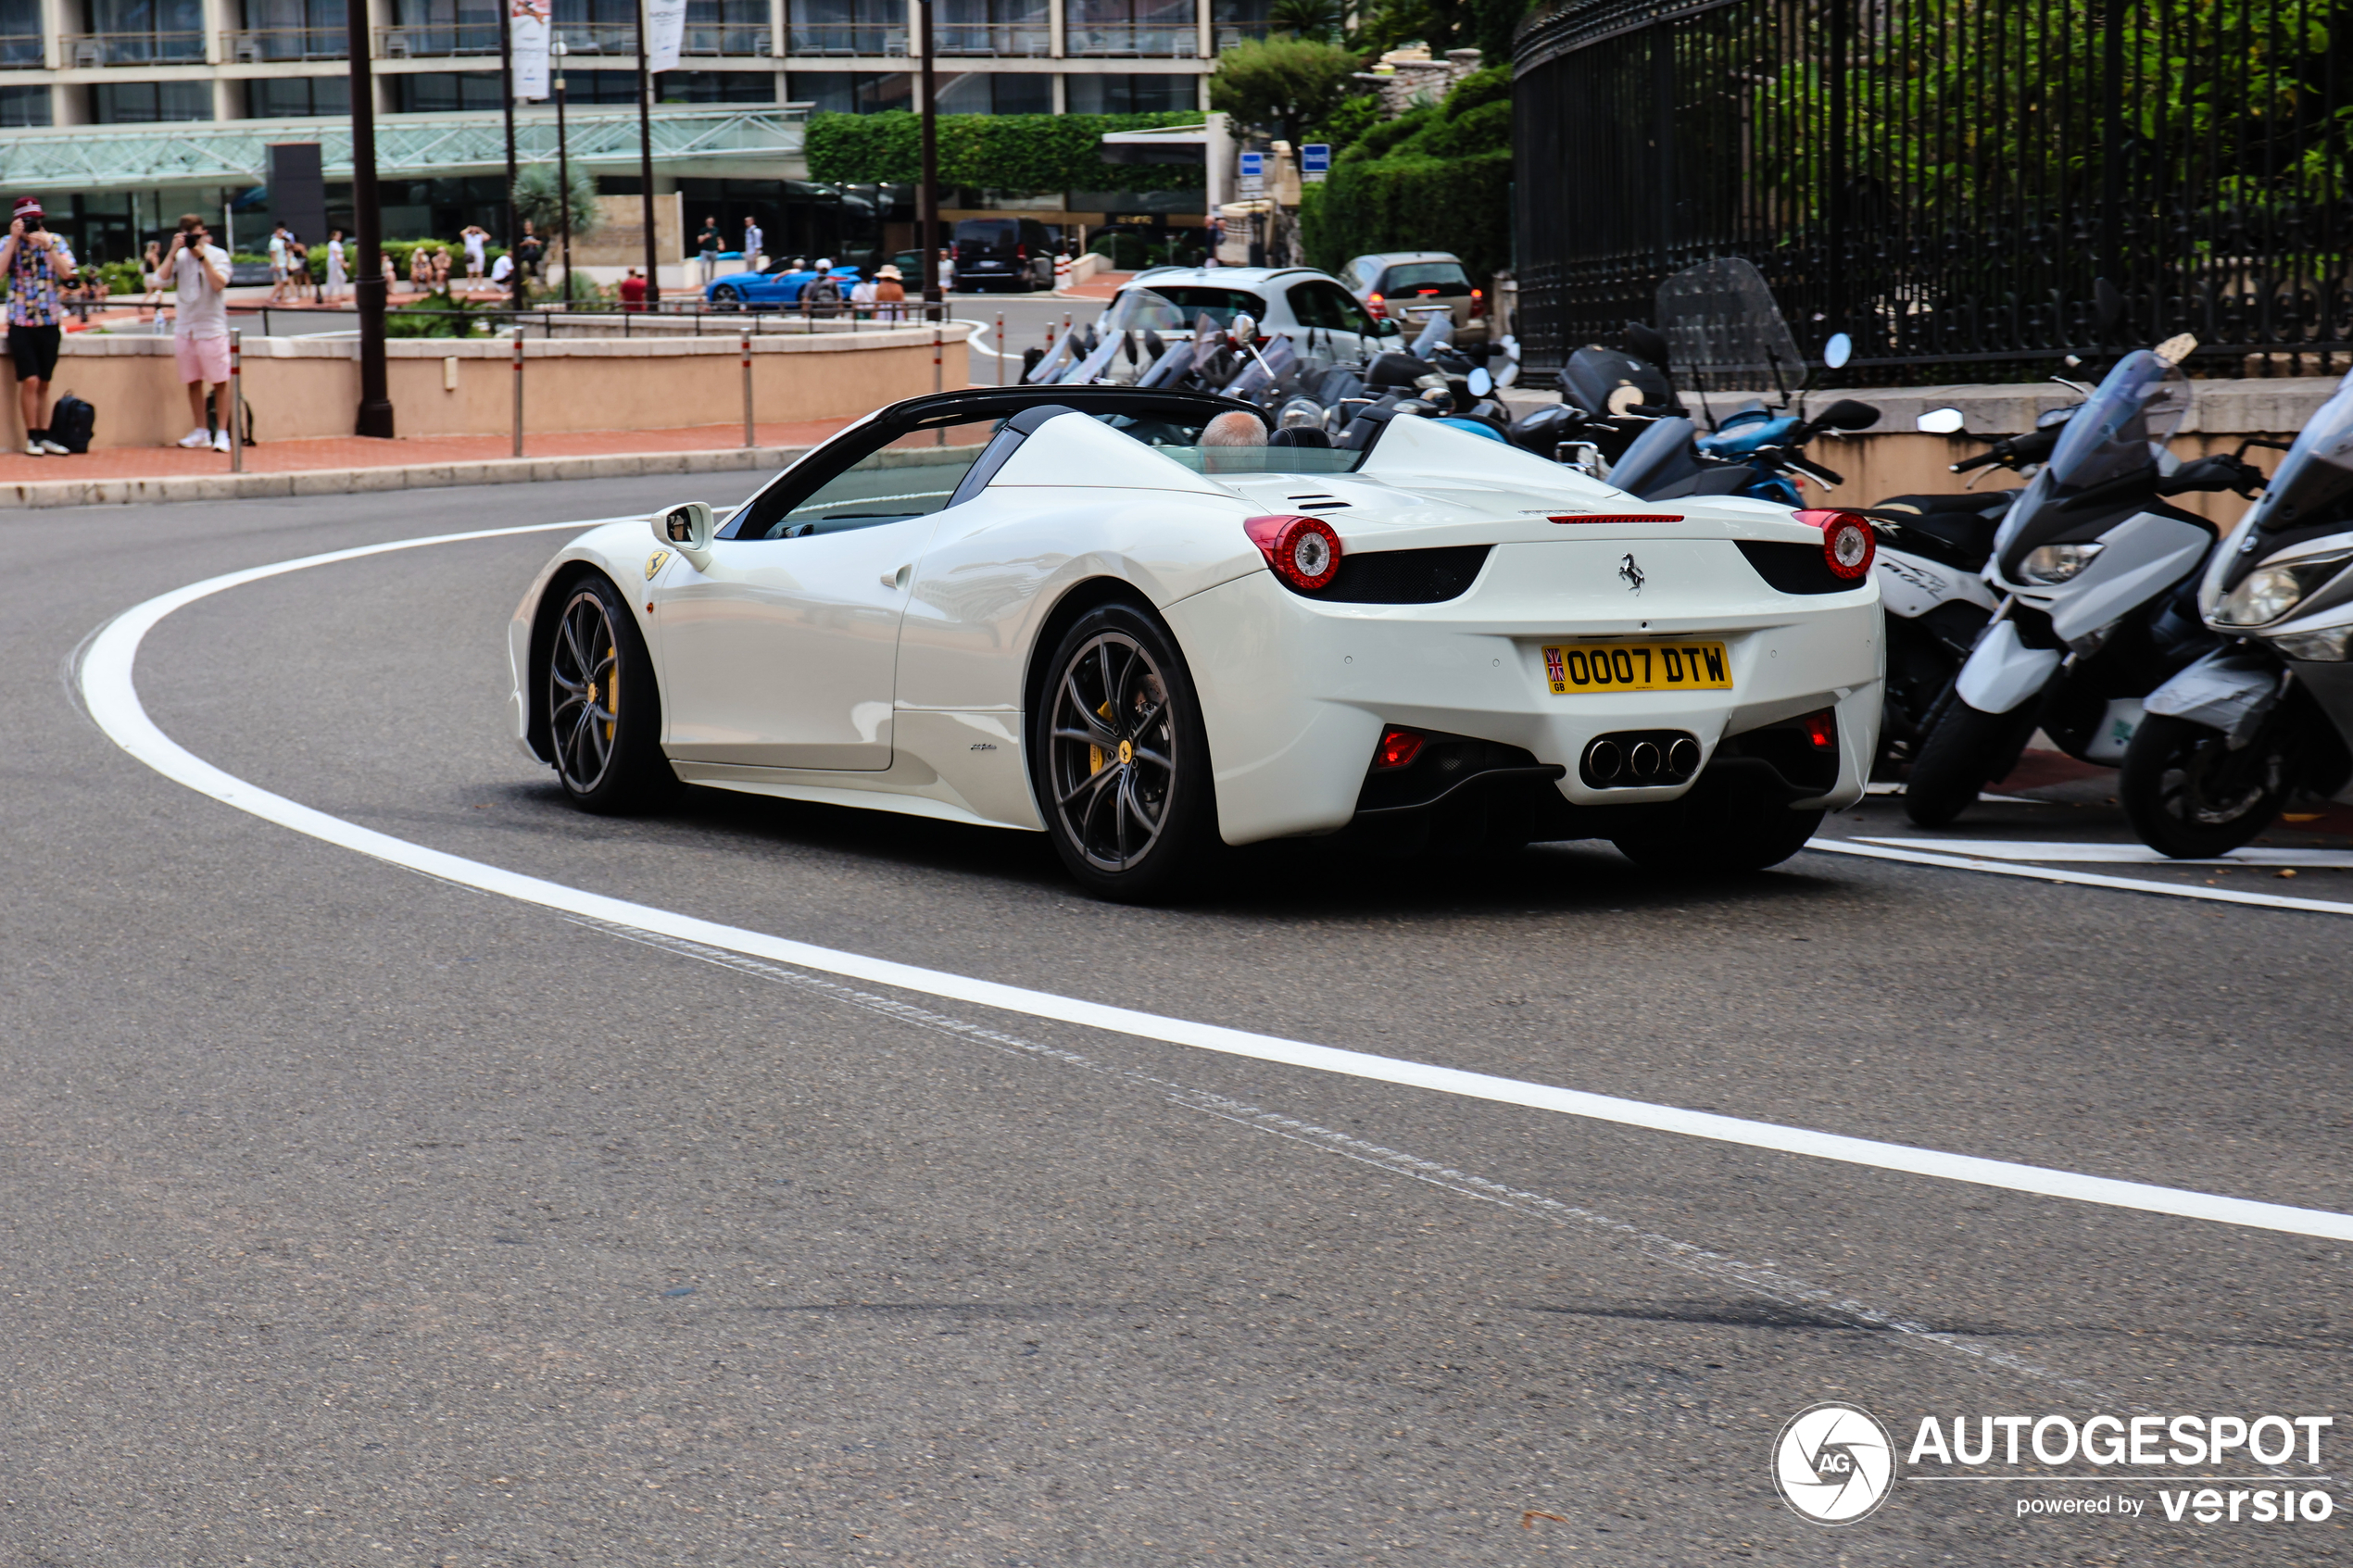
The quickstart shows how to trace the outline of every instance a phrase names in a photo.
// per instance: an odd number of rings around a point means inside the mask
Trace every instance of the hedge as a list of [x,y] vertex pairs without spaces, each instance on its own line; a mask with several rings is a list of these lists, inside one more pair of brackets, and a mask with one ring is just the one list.
[[[1101,156],[1100,137],[1106,132],[1202,123],[1199,112],[1111,115],[945,115],[937,119],[937,176],[943,186],[1031,192],[1107,189],[1154,191],[1201,188],[1206,179],[1202,166],[1190,164],[1108,164]],[[870,114],[819,113],[810,118],[804,146],[812,181],[844,183],[912,183],[920,174],[920,117],[905,110]]]
[[1443,250],[1457,256],[1480,283],[1510,264],[1512,154],[1500,149],[1460,159],[1409,156],[1351,162],[1335,167],[1325,185],[1308,187],[1300,225],[1310,265],[1334,270],[1354,256],[1394,251]]

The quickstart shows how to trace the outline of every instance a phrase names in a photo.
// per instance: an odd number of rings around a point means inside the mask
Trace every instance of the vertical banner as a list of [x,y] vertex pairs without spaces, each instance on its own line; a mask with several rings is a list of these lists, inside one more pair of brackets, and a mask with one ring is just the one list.
[[647,35],[648,70],[650,75],[676,69],[680,61],[686,19],[686,0],[643,0]]
[[511,92],[517,100],[547,100],[551,92],[548,67],[552,0],[503,0],[510,7],[512,73]]

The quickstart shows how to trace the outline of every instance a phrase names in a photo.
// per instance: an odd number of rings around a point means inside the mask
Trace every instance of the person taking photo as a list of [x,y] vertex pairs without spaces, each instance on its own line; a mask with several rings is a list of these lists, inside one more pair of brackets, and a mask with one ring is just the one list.
[[[208,232],[199,216],[183,215],[153,282],[157,287],[172,287],[176,301],[174,330],[175,358],[189,398],[195,428],[177,444],[192,450],[208,445],[224,454],[232,451],[234,425],[230,401],[230,355],[225,295],[230,280],[228,253],[211,243]],[[217,434],[207,432],[206,395],[210,391],[217,420]]]
[[62,341],[63,303],[61,291],[75,282],[75,261],[58,236],[45,231],[45,215],[37,198],[22,197],[16,202],[7,238],[0,243],[0,273],[8,279],[7,328],[8,347],[17,378],[29,456],[68,455],[69,447],[48,438],[46,402]]

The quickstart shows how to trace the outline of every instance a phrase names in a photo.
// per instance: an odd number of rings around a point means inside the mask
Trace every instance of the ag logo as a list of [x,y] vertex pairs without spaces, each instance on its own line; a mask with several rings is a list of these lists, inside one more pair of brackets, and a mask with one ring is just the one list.
[[1844,1403],[1826,1402],[1804,1410],[1786,1423],[1776,1440],[1773,1455],[1776,1487],[1792,1509],[1809,1521],[1827,1526],[1857,1523],[1877,1510],[1884,1500],[1893,1480],[1893,1444],[1885,1428],[1870,1413]]

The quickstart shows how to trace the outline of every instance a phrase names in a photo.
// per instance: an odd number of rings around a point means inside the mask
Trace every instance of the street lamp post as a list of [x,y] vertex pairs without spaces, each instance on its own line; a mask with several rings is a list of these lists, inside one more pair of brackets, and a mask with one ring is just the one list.
[[357,245],[354,298],[359,325],[360,395],[355,429],[362,436],[390,439],[395,433],[393,408],[389,398],[384,333],[386,287],[383,273],[381,222],[373,141],[372,81],[368,5],[357,3],[346,6],[352,137],[354,226]]
[[659,248],[656,232],[657,209],[650,144],[650,109],[652,83],[649,69],[649,6],[640,0],[637,21],[637,84],[640,126],[641,206],[646,279],[645,304],[648,310],[659,310]]
[[560,228],[560,253],[564,272],[564,296],[567,308],[573,299],[573,290],[570,245],[571,237],[570,188],[565,114],[566,87],[563,60],[568,51],[561,38],[558,37],[551,42],[551,50],[556,61],[552,88],[556,105],[559,134],[559,210]]
[[938,320],[944,317],[944,295],[940,286],[937,245],[938,220],[934,56],[933,0],[916,0],[919,59],[920,165],[918,200],[918,239],[924,270],[922,297],[926,320]]

